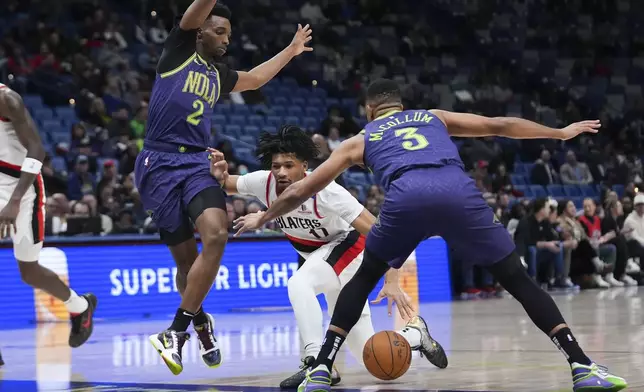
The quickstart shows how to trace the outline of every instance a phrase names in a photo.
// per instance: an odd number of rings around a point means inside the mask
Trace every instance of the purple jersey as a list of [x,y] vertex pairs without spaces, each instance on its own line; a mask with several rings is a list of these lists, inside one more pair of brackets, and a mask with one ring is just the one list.
[[441,167],[451,165],[464,168],[456,146],[452,141],[446,127],[439,118],[427,110],[406,110],[404,111],[393,111],[374,120],[366,125],[364,129],[365,144],[364,157],[365,163],[376,176],[381,186],[386,190],[394,179],[406,171],[417,168]]
[[170,33],[164,45],[164,49],[157,66],[157,76],[152,90],[149,107],[149,116],[145,139],[154,142],[162,142],[185,146],[204,148],[209,146],[211,131],[211,118],[215,104],[222,95],[227,94],[234,88],[238,77],[235,71],[229,70],[227,66],[217,63],[209,63],[196,52],[197,30],[183,30],[176,26]]

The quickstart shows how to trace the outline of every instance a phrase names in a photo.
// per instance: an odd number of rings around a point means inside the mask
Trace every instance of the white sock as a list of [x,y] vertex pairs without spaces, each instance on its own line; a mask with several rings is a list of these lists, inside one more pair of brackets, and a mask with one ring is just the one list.
[[314,289],[305,276],[296,273],[288,282],[288,294],[294,313],[301,340],[305,348],[305,357],[310,356],[317,357],[321,347],[324,333],[322,311]]
[[421,335],[420,331],[414,328],[406,327],[396,332],[401,335],[407,340],[413,350],[420,346],[421,342]]
[[84,297],[78,296],[76,292],[70,289],[70,296],[68,300],[64,302],[64,304],[70,314],[78,314],[82,313],[87,310],[89,305],[87,301]]

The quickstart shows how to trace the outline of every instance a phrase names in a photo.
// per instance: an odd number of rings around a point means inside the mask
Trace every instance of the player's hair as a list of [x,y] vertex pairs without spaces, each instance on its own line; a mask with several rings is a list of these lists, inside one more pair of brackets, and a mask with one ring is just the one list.
[[319,153],[318,147],[312,139],[310,134],[309,134],[297,126],[293,125],[284,125],[276,133],[262,132],[260,135],[256,150],[256,155],[264,168],[270,168],[272,164],[273,155],[278,154],[294,154],[297,159],[303,161],[309,161],[315,158]]
[[395,81],[388,79],[377,79],[368,86],[366,94],[366,100],[367,104],[374,105],[402,103],[401,91],[398,85]]
[[215,6],[213,8],[210,14],[210,16],[218,16],[226,19],[231,20],[232,16],[232,12],[231,11],[226,5],[222,4],[218,1]]

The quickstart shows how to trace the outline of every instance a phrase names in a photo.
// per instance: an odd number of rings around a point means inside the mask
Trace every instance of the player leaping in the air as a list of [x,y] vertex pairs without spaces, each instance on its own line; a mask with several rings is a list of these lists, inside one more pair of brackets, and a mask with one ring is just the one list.
[[470,114],[454,113],[441,110],[404,110],[398,85],[393,80],[374,81],[367,89],[366,106],[368,123],[362,133],[343,142],[321,166],[304,179],[287,188],[265,213],[247,215],[240,223],[240,232],[256,228],[292,210],[326,186],[350,166],[364,164],[374,172],[386,192],[378,221],[367,236],[363,263],[355,275],[341,291],[323,346],[306,379],[297,390],[304,392],[330,390],[330,372],[338,347],[359,318],[364,301],[383,275],[390,272],[390,267],[399,268],[419,242],[430,236],[441,236],[461,258],[487,267],[501,285],[520,302],[535,325],[548,336],[561,351],[571,365],[574,391],[616,391],[626,388],[627,382],[589,359],[579,345],[552,298],[531,279],[524,268],[507,231],[499,222],[466,172],[457,149],[449,136],[470,137],[499,136],[518,139],[547,138],[566,140],[585,132],[595,133],[600,126],[599,121],[584,121],[572,124],[562,129],[555,129],[517,118],[491,118]]
[[[38,261],[44,238],[45,212],[45,190],[41,170],[45,152],[36,126],[19,94],[0,83],[0,238],[11,236],[13,243],[14,255],[17,261],[22,280],[34,288],[42,290],[64,302],[65,307],[70,312],[71,328],[68,344],[72,347],[79,347],[88,340],[92,333],[94,312],[97,304],[97,298],[92,294],[78,295],[72,290],[52,271],[40,265]],[[7,302],[12,298],[5,298]]]
[[[228,238],[226,209],[224,195],[217,181],[210,175],[207,148],[210,142],[213,107],[221,96],[232,92],[258,89],[270,80],[295,56],[313,49],[306,46],[311,39],[311,29],[299,26],[290,45],[274,57],[248,72],[231,70],[217,60],[226,53],[231,33],[230,10],[212,0],[195,0],[188,8],[168,36],[157,66],[157,74],[149,106],[149,116],[143,149],[137,158],[135,169],[136,180],[143,205],[159,228],[162,241],[168,246],[177,266],[177,286],[181,294],[181,302],[173,322],[167,330],[151,336],[150,340],[172,372],[178,375],[182,370],[182,348],[189,335],[185,332],[192,322],[199,340],[201,356],[208,367],[218,367],[222,361],[221,354],[213,333],[215,320],[203,311],[202,304],[218,273],[221,257]],[[193,222],[197,227],[203,245],[202,254],[198,253],[193,227]]]
[[[285,389],[296,388],[304,379],[322,345],[323,332],[323,314],[316,296],[322,292],[325,296],[329,312],[333,312],[340,290],[356,272],[361,264],[365,241],[365,237],[375,222],[375,217],[366,209],[345,189],[335,182],[331,182],[312,197],[304,201],[297,209],[278,218],[277,223],[295,249],[305,260],[304,265],[288,280],[288,293],[305,350],[302,369],[281,383],[280,387]],[[265,206],[270,206],[285,189],[307,176],[308,163],[318,155],[317,146],[309,135],[296,126],[284,125],[276,134],[264,133],[260,136],[256,153],[263,166],[269,170],[261,170],[241,176],[227,175],[225,162],[219,163],[212,160],[212,173],[228,194],[235,193],[257,197]],[[413,316],[413,310],[399,286],[397,277],[393,275],[386,285],[385,291],[396,294],[396,302],[402,317],[409,320],[406,327],[399,331],[409,342],[413,350],[417,350],[436,366],[444,369],[447,365],[447,357],[441,346],[430,335],[424,320],[419,316]],[[359,319],[347,338],[347,344],[354,357],[361,363],[364,345],[374,333],[369,306],[364,298]],[[340,377],[335,367],[331,379],[332,386],[340,382]]]

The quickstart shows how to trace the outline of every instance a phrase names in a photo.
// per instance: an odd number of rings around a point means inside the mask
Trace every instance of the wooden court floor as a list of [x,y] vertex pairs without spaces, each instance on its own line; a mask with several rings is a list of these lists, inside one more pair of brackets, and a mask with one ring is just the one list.
[[[297,369],[300,356],[300,344],[292,313],[275,313],[216,314],[217,335],[224,351],[224,363],[219,369],[208,369],[200,362],[195,338],[188,343],[184,352],[185,370],[180,376],[172,376],[147,341],[147,336],[168,327],[169,320],[120,323],[98,321],[93,338],[84,346],[73,351],[66,346],[68,330],[66,325],[52,324],[18,330],[0,331],[0,346],[6,365],[0,369],[0,391],[22,392],[43,391],[277,391],[279,382]],[[425,359],[414,357],[410,370],[401,378],[392,382],[381,382],[373,378],[345,351],[340,356],[338,362],[343,379],[339,391],[571,391],[569,368],[563,357],[543,334],[536,329],[515,300],[506,298],[420,305],[421,313],[427,320],[434,336],[448,351],[450,366],[444,370],[433,368]],[[644,391],[644,289],[630,288],[553,295],[582,346],[593,360],[606,366],[629,381],[629,391]],[[401,321],[387,317],[385,308],[377,307],[372,310],[376,330],[395,329]]]

